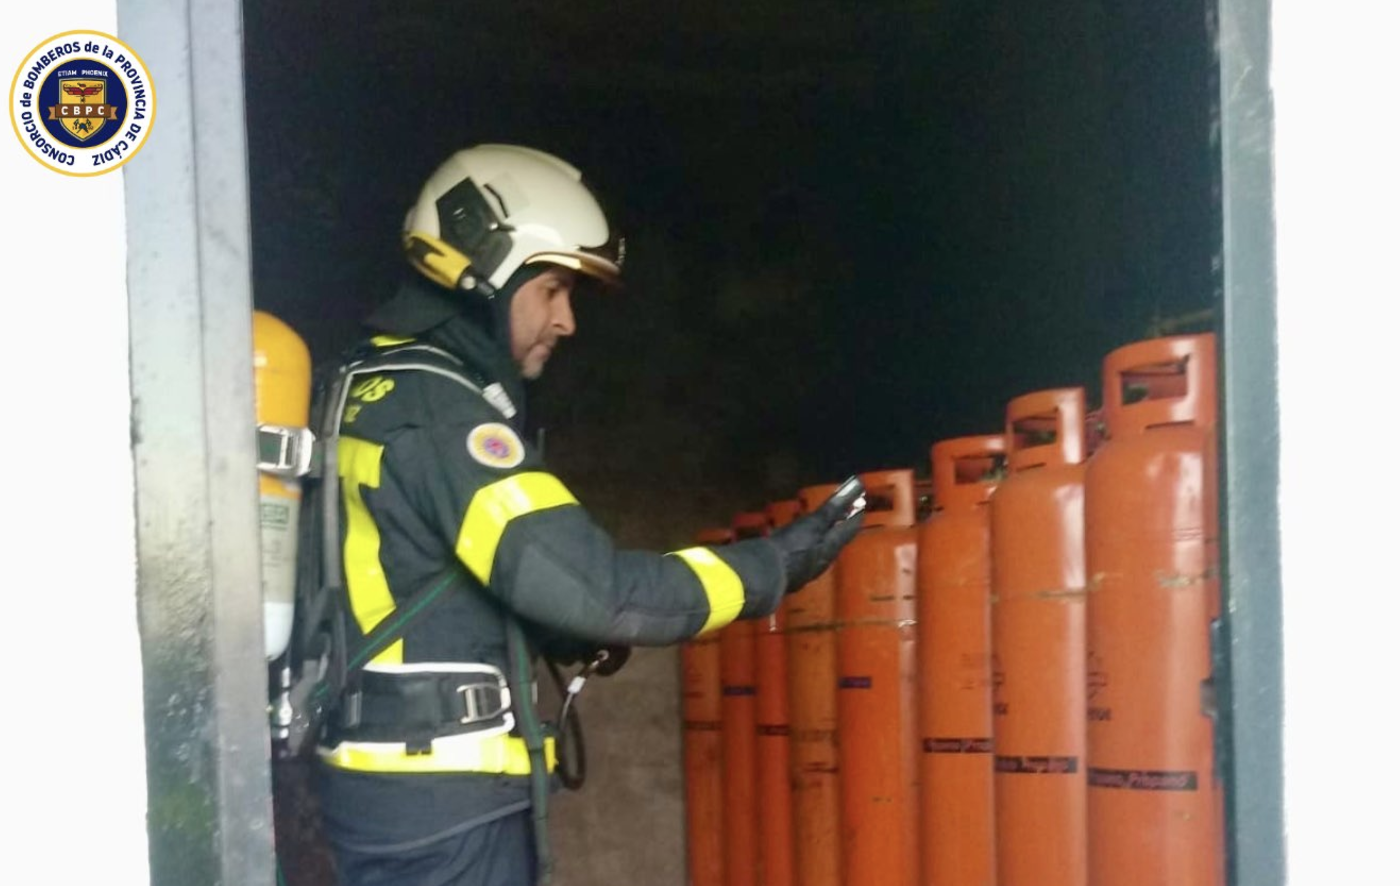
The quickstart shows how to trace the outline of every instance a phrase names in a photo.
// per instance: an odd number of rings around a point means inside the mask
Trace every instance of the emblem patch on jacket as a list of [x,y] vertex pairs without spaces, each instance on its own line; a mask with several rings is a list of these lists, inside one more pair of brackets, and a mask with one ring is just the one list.
[[485,423],[474,428],[467,434],[467,449],[470,456],[478,462],[489,467],[499,469],[508,469],[520,465],[524,458],[524,448],[520,439],[510,427],[501,423]]

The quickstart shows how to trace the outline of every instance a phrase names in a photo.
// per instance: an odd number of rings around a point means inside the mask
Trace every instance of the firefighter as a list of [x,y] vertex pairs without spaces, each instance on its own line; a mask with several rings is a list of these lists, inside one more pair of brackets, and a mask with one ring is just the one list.
[[611,289],[619,284],[624,250],[578,170],[551,154],[519,146],[484,144],[457,151],[429,177],[404,221],[403,248],[415,273],[367,320],[373,337],[352,352],[361,367],[341,406],[338,476],[341,480],[344,579],[352,626],[366,632],[421,586],[446,572],[460,579],[460,589],[370,662],[355,683],[353,704],[321,741],[317,781],[323,821],[343,886],[526,886],[545,877],[542,779],[555,764],[552,743],[535,718],[527,657],[590,658],[600,649],[618,663],[630,647],[672,645],[739,619],[769,615],[784,596],[824,571],[861,524],[834,502],[766,537],[717,548],[695,547],[666,554],[618,549],[522,435],[526,380],[539,377],[555,347],[576,330],[571,298],[585,280]]

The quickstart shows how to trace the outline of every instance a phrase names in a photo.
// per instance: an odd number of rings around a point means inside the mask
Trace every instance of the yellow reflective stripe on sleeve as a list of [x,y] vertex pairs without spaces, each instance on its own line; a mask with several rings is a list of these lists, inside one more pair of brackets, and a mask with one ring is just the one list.
[[725,626],[736,619],[742,609],[745,600],[743,584],[736,572],[723,560],[708,548],[697,547],[674,552],[670,555],[683,559],[697,575],[706,594],[710,610],[708,618],[699,633],[703,634]]
[[[394,611],[395,605],[379,556],[381,540],[379,531],[362,497],[362,488],[378,488],[384,447],[361,439],[343,436],[338,439],[337,458],[346,523],[346,539],[343,555],[346,585],[352,611],[362,632],[367,633],[384,618]],[[398,639],[372,660],[376,663],[402,663],[403,641]]]
[[[432,740],[430,752],[409,754],[403,743],[343,742],[334,748],[317,750],[325,762],[338,768],[367,772],[395,773],[470,772],[528,776],[531,770],[528,748],[522,738],[503,734],[483,737],[467,734]],[[555,739],[546,736],[544,751],[547,771],[554,772],[556,765]]]
[[563,505],[578,505],[577,500],[557,478],[546,472],[522,472],[480,488],[469,503],[457,540],[456,555],[481,582],[489,583],[498,545],[509,522],[527,514]]
[[394,346],[407,343],[414,341],[414,337],[395,336],[384,334],[371,337],[371,342],[374,346],[382,348]]

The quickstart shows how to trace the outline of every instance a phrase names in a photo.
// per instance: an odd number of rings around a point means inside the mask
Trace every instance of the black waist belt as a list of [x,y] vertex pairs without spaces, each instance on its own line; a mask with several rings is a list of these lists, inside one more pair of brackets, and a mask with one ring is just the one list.
[[505,726],[509,723],[510,696],[501,673],[493,668],[488,672],[382,672],[366,670],[359,675],[358,684],[346,691],[336,734],[336,740],[362,742],[407,742],[410,746],[443,736],[473,732]]

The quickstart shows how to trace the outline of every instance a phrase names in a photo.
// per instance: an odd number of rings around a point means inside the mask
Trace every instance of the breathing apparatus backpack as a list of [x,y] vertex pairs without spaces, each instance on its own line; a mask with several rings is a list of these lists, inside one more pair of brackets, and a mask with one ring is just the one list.
[[[421,362],[425,350],[457,363],[451,355],[425,344],[408,344],[381,354],[357,356],[313,373],[308,347],[292,328],[268,313],[254,311],[254,349],[264,613],[269,684],[268,709],[274,759],[310,758],[332,716],[355,718],[355,692],[347,692],[360,669],[466,581],[466,572],[454,564],[396,605],[394,611],[365,634],[348,630],[350,614],[343,576],[338,458],[339,426],[349,392],[358,375],[389,371],[444,371]],[[539,720],[534,703],[533,657],[520,620],[507,616],[508,681],[516,725],[531,757],[530,778],[538,884],[549,882],[551,866],[546,823],[550,777],[546,764],[547,727]],[[613,674],[626,661],[629,649],[616,647],[598,650],[566,684],[556,662],[545,659],[562,701],[554,735],[557,764],[555,774],[564,788],[577,791],[583,784],[586,768],[582,725],[574,701],[588,676]],[[462,374],[459,379],[474,389],[479,388]]]
[[266,656],[269,662],[269,718],[274,758],[283,759],[309,756],[330,716],[336,713],[355,674],[461,582],[461,570],[451,569],[434,578],[363,636],[351,643],[340,553],[340,494],[337,458],[340,418],[353,378],[365,372],[396,368],[379,361],[371,370],[352,362],[312,374],[309,349],[289,326],[268,313],[254,311],[254,355],[260,485],[260,517]]
[[[309,757],[328,721],[345,703],[353,717],[355,694],[346,692],[361,668],[464,582],[464,571],[452,566],[396,605],[394,612],[363,635],[348,629],[350,617],[341,558],[340,486],[337,461],[340,417],[357,376],[388,371],[442,370],[441,366],[424,366],[425,351],[450,360],[450,355],[424,344],[409,344],[380,353],[358,355],[313,373],[308,348],[292,328],[268,313],[254,311],[254,359],[257,408],[264,612],[269,683],[269,722],[275,759]],[[585,766],[582,725],[573,701],[589,675],[613,673],[625,660],[625,650],[601,650],[566,684],[555,662],[546,661],[562,701],[557,724],[558,777],[565,788],[578,789],[584,781]],[[518,701],[516,713],[524,734],[537,719],[532,704],[531,656],[517,619],[507,619],[507,641],[512,650],[511,695]]]

